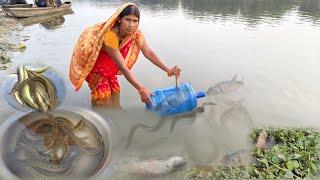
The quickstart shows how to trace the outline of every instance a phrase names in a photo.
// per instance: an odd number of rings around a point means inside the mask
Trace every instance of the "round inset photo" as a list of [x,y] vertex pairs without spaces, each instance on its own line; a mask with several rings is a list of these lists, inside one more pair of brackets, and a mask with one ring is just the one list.
[[9,105],[18,110],[28,112],[37,110],[45,112],[54,109],[62,103],[66,95],[66,90],[65,83],[62,77],[60,77],[58,73],[50,67],[45,66],[41,65],[22,65],[17,67],[15,72],[5,77],[1,86],[1,93],[4,98]]
[[3,169],[2,176],[14,177],[24,179],[48,179],[53,178],[64,179],[73,177],[86,178],[95,177],[108,162],[111,154],[111,146],[110,129],[103,119],[100,119],[87,113],[78,114],[67,110],[57,110],[46,113],[35,111],[4,122],[0,129],[1,138],[0,143],[1,154],[0,165]]

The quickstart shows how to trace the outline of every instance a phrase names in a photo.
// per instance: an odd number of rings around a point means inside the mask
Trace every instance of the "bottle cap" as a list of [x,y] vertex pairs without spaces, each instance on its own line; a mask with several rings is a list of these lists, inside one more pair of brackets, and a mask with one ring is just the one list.
[[204,91],[200,91],[196,93],[197,98],[200,98],[205,97],[205,92]]

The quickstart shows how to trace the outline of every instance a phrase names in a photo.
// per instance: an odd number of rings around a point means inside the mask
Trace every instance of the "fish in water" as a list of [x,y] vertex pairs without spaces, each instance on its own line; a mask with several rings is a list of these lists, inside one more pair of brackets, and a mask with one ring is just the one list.
[[244,83],[244,77],[241,81],[237,80],[237,74],[231,79],[233,80],[228,81],[224,81],[220,82],[215,85],[211,87],[206,91],[206,95],[213,95],[224,94],[228,94],[237,91]]
[[179,119],[186,118],[194,118],[199,114],[204,112],[205,110],[204,106],[212,105],[216,105],[215,103],[211,102],[204,102],[201,107],[196,107],[193,111],[177,115],[178,116],[173,117],[173,120],[171,125],[170,132],[173,132],[175,125]]
[[135,133],[138,128],[142,128],[145,131],[150,132],[154,132],[160,129],[164,124],[167,119],[173,118],[172,121],[171,127],[170,128],[170,132],[173,132],[176,122],[180,119],[185,118],[192,118],[196,116],[197,114],[205,112],[204,111],[204,106],[212,105],[216,105],[215,103],[209,102],[204,102],[202,106],[195,108],[193,111],[177,115],[178,116],[166,117],[161,117],[157,123],[153,126],[148,126],[142,123],[138,123],[131,128],[129,132],[128,139],[127,143],[125,148],[127,149],[131,144]]
[[166,160],[149,160],[132,162],[127,164],[120,168],[120,171],[128,173],[133,175],[140,176],[146,176],[150,177],[163,176],[174,172],[178,170],[184,166],[188,162],[182,157],[178,156],[174,156]]

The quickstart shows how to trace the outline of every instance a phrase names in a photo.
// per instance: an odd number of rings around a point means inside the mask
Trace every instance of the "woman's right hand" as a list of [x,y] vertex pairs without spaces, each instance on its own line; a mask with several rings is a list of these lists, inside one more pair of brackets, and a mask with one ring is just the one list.
[[176,65],[174,66],[170,69],[167,71],[168,78],[169,77],[170,77],[174,75],[177,77],[181,76],[180,75],[181,71],[181,69]]
[[155,95],[147,88],[141,88],[139,91],[139,93],[141,97],[141,101],[145,103],[149,103],[152,104],[151,97],[153,95]]

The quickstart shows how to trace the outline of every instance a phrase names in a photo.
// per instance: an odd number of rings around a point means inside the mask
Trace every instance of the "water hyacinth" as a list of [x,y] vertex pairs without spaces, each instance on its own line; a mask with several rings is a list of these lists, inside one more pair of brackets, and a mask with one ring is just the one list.
[[9,56],[5,53],[1,53],[1,50],[0,52],[0,70],[4,70],[8,68],[8,66],[9,68],[11,64],[11,60]]
[[201,168],[191,169],[186,176],[187,179],[262,179],[271,179],[278,178],[282,179],[287,178],[291,179],[296,178],[311,178],[317,176],[319,173],[319,162],[320,154],[319,156],[320,144],[320,134],[313,129],[301,128],[268,128],[264,129],[254,129],[250,134],[250,138],[253,144],[256,143],[260,133],[264,130],[267,132],[267,138],[274,138],[277,144],[272,147],[261,150],[256,148],[252,149],[253,161],[250,166],[231,167],[221,166],[213,167],[209,170],[204,171]]

